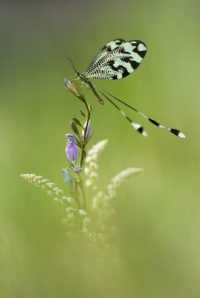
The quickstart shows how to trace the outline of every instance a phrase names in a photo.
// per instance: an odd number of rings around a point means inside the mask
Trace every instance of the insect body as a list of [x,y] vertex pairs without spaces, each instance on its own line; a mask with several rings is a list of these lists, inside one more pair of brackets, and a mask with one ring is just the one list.
[[138,113],[143,117],[147,119],[149,122],[158,127],[167,129],[170,132],[180,138],[185,138],[185,135],[181,131],[177,129],[169,128],[159,123],[142,112],[127,103],[121,99],[119,99],[103,89],[96,86],[90,79],[101,79],[116,80],[124,78],[129,75],[136,70],[141,63],[146,54],[147,48],[144,42],[137,40],[126,41],[122,39],[115,39],[104,46],[93,59],[88,66],[85,71],[81,73],[77,72],[73,63],[71,59],[68,58],[74,69],[76,73],[76,75],[80,80],[88,85],[100,103],[103,103],[103,98],[109,101],[129,122],[135,130],[144,136],[147,136],[147,134],[143,127],[139,124],[133,122],[126,114],[116,103],[116,101],[124,105]]

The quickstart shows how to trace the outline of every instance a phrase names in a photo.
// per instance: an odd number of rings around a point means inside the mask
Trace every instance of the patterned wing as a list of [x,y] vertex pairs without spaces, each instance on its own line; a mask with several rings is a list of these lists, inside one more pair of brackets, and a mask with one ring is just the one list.
[[86,71],[89,72],[91,68],[92,70],[97,63],[110,52],[112,51],[121,45],[121,44],[126,42],[125,40],[118,38],[106,44],[97,54],[92,60],[88,66]]
[[121,41],[119,45],[114,41],[112,41],[104,47],[104,50],[101,54],[102,49],[98,55],[96,59],[94,58],[86,70],[83,74],[86,78],[91,79],[111,79],[109,80],[121,79],[127,76],[133,72],[139,66],[143,59],[146,53],[147,49],[146,45],[142,41],[136,40],[132,40],[128,42],[124,42],[123,40],[118,40]]

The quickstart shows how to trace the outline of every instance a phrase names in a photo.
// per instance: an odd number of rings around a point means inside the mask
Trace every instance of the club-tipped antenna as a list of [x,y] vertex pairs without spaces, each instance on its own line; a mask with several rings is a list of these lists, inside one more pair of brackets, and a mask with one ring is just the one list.
[[74,63],[70,56],[66,56],[66,58],[71,66],[75,73],[77,74],[78,72],[75,67]]

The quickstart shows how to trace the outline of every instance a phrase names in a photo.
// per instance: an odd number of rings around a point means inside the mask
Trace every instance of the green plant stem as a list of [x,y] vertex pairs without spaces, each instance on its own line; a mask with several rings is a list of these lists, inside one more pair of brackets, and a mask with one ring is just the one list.
[[81,209],[81,206],[78,193],[78,187],[79,183],[77,183],[79,182],[75,183],[75,195],[74,196],[77,203],[79,209]]
[[86,198],[85,195],[84,188],[82,184],[83,183],[80,183],[80,187],[82,192],[84,204],[84,210],[88,209],[87,208]]
[[87,112],[87,117],[85,129],[84,128],[83,144],[81,155],[80,166],[82,167],[84,161],[85,155],[85,149],[87,142],[86,143],[87,139],[86,141],[86,135],[88,128],[90,117],[91,113],[90,115],[90,108],[87,103],[85,99],[86,98],[82,98],[82,100],[86,108]]

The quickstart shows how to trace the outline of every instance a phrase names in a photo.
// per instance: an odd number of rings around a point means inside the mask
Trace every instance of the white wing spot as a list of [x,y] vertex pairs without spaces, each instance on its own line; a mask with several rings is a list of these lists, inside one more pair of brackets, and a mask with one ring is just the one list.
[[186,138],[186,135],[184,133],[180,132],[179,131],[178,137],[182,138]]
[[137,54],[138,53],[133,53],[132,56],[132,60],[137,62],[138,63],[142,63],[140,62],[144,59]]
[[114,63],[114,67],[122,66],[126,68],[129,73],[130,73],[134,70],[133,69],[130,63],[122,61],[121,59],[116,59],[116,61]]
[[[141,125],[133,122],[131,124],[133,128],[137,131],[142,127]],[[148,135],[146,131],[144,130],[140,133],[145,137],[149,136]]]
[[140,43],[138,46],[138,51],[146,51],[146,46],[145,48],[144,44]]
[[111,50],[115,49],[116,47],[116,42],[114,41],[112,42],[110,42],[110,46]]

